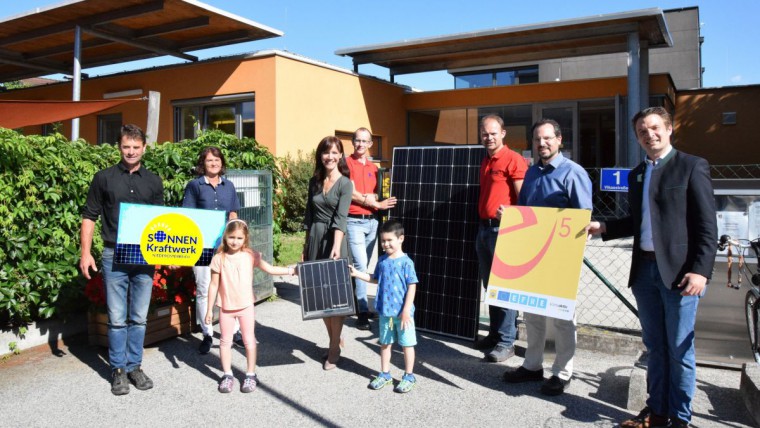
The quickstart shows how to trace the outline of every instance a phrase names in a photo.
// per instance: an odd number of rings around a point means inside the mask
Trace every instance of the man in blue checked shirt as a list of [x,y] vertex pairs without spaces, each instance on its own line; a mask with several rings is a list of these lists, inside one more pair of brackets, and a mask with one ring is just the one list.
[[[538,162],[529,168],[526,174],[518,200],[518,205],[525,206],[584,209],[592,210],[592,185],[587,173],[580,165],[564,157],[560,151],[562,147],[562,136],[559,124],[553,119],[541,119],[532,126],[533,148],[538,157]],[[576,320],[564,320],[552,318],[556,331],[556,357],[552,367],[552,376],[542,383],[541,394],[553,396],[562,394],[571,381],[573,367],[573,361],[576,345]],[[503,376],[503,381],[510,383],[533,381],[543,381],[543,357],[546,333],[546,317],[541,315],[525,313],[525,321],[527,332],[527,346],[524,363],[520,368],[508,370]]]

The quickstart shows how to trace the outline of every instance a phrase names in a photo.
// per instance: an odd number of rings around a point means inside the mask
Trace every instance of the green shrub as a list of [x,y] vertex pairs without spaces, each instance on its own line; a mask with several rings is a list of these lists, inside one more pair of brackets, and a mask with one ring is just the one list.
[[[0,128],[0,237],[0,323],[18,325],[81,308],[87,303],[82,293],[83,283],[77,268],[79,262],[81,213],[90,183],[95,172],[119,162],[117,147],[109,145],[93,146],[81,140],[71,142],[59,134],[52,136],[22,136],[13,131]],[[268,150],[251,139],[240,139],[218,131],[205,133],[197,139],[149,147],[144,157],[144,165],[164,179],[165,204],[180,205],[186,183],[193,177],[191,170],[201,149],[208,145],[217,145],[225,155],[229,169],[264,169],[272,171],[274,188],[280,185],[281,179],[276,160]],[[97,261],[102,250],[99,228],[94,235],[93,254]],[[275,214],[280,210],[279,200],[275,194]]]
[[281,196],[282,200],[283,218],[281,225],[283,233],[293,233],[301,230],[303,220],[308,196],[308,183],[314,172],[314,165],[315,151],[304,157],[299,150],[295,159],[289,155],[281,161],[282,174],[284,178],[282,185],[283,193]]

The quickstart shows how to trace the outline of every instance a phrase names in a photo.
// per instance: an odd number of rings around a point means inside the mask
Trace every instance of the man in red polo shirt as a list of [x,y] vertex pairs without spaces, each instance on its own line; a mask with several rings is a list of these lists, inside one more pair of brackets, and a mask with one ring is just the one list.
[[[379,202],[377,197],[378,189],[377,175],[378,169],[369,158],[369,151],[373,143],[371,132],[366,128],[362,127],[355,131],[352,140],[354,151],[352,155],[346,158],[354,188],[347,223],[348,242],[353,259],[352,263],[355,269],[361,272],[367,272],[369,260],[374,252],[377,234],[378,222],[376,216],[378,210],[386,210],[396,205],[396,198],[392,197]],[[357,328],[361,330],[369,330],[369,313],[367,295],[367,283],[355,278],[355,290],[358,306],[358,313]]]
[[[486,115],[481,121],[480,133],[481,141],[487,152],[487,156],[482,161],[480,171],[480,193],[478,207],[480,222],[476,243],[476,248],[483,287],[487,289],[502,212],[505,206],[516,204],[527,168],[527,163],[521,156],[507,147],[503,142],[506,135],[503,119],[496,115]],[[489,306],[490,327],[488,337],[475,342],[475,348],[487,351],[486,359],[491,362],[502,362],[514,356],[514,343],[517,331],[516,326],[517,311],[496,306]]]

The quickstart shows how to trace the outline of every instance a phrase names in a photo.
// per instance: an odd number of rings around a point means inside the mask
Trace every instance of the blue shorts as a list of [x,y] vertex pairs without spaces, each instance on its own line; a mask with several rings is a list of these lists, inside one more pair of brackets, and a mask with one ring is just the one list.
[[[397,341],[400,346],[405,347],[412,347],[417,345],[416,330],[414,325],[403,330],[401,328],[401,317],[388,317],[380,315],[379,320],[379,343],[382,345],[387,345],[395,343]],[[414,322],[412,318],[412,323]]]

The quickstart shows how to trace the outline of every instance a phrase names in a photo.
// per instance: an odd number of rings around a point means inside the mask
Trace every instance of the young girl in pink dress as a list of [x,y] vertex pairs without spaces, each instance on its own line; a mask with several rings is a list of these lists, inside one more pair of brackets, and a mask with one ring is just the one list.
[[231,393],[234,383],[231,366],[231,352],[232,338],[235,331],[235,318],[239,321],[241,331],[246,350],[247,366],[246,376],[241,385],[241,392],[247,393],[253,391],[259,383],[255,373],[257,348],[254,332],[254,303],[253,286],[254,266],[271,275],[295,275],[295,269],[291,267],[275,267],[263,260],[260,253],[249,249],[249,233],[247,224],[243,220],[233,219],[227,223],[223,236],[222,244],[210,263],[211,277],[205,321],[210,324],[213,317],[214,304],[220,308],[219,321],[221,335],[220,344],[220,358],[224,374],[217,389],[223,393]]

